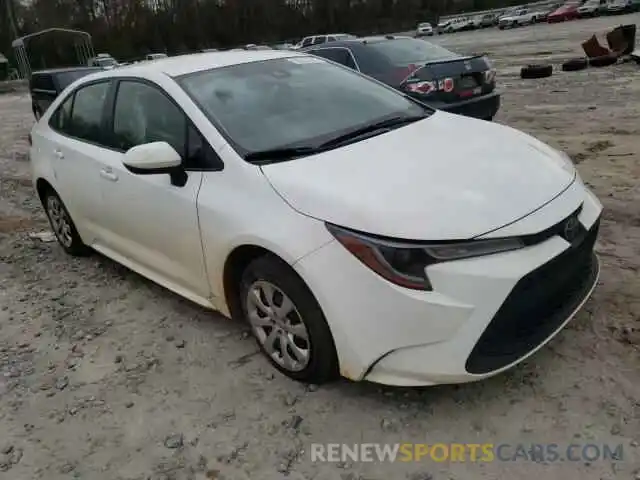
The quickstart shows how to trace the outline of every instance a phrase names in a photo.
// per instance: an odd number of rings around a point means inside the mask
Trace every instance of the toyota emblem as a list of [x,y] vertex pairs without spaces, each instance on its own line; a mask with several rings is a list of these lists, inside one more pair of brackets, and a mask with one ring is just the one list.
[[577,238],[579,231],[579,227],[580,225],[578,220],[575,216],[571,216],[566,222],[564,228],[564,237],[567,241],[571,243]]

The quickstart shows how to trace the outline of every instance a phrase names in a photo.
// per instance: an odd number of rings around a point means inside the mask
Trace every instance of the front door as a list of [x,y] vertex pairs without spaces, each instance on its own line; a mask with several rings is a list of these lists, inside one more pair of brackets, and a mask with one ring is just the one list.
[[123,164],[124,153],[133,146],[158,141],[165,141],[174,147],[185,160],[188,156],[189,126],[186,116],[161,90],[151,84],[132,80],[123,80],[118,85],[113,112],[112,150],[105,158],[100,173],[100,189],[106,212],[101,220],[103,249],[123,263],[157,280],[176,291],[200,303],[211,296],[204,265],[197,209],[197,198],[202,179],[202,172],[189,171],[186,186],[173,186],[168,175],[139,175],[131,173]]

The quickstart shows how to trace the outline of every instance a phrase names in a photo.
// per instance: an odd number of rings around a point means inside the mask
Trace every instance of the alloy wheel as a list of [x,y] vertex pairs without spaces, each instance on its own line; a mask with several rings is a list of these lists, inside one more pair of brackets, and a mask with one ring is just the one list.
[[311,346],[307,329],[299,312],[291,299],[277,286],[267,281],[260,280],[253,283],[247,291],[246,306],[247,315],[255,335],[259,343],[272,360],[285,369],[292,372],[298,372],[304,370],[309,363],[311,352]]
[[51,225],[58,240],[64,247],[70,248],[73,241],[71,225],[70,219],[59,198],[54,195],[49,195],[47,198],[47,211],[51,224]]

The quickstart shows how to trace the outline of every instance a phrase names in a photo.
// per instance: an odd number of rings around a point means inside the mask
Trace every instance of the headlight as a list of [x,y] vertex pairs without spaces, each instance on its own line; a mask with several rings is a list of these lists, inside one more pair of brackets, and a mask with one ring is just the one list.
[[379,238],[369,235],[363,234],[330,224],[326,224],[329,231],[341,244],[364,264],[382,277],[395,284],[407,288],[419,290],[433,290],[426,273],[426,267],[436,263],[481,256],[515,250],[523,247],[524,243],[518,238],[513,238],[478,240],[472,240],[461,242],[405,242]]

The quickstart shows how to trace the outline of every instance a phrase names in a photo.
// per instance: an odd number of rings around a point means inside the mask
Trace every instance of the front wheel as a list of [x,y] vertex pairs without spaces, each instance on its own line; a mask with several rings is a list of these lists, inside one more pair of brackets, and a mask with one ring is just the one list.
[[304,282],[285,262],[271,255],[266,255],[253,261],[246,269],[242,276],[241,299],[245,317],[251,326],[252,332],[262,352],[277,369],[289,377],[302,382],[323,383],[335,379],[338,375],[338,359],[332,335],[323,313],[315,298]]
[[50,223],[58,242],[67,253],[74,256],[85,256],[90,253],[90,249],[84,243],[80,237],[68,211],[58,194],[54,191],[50,189],[44,194],[43,202],[46,213]]

